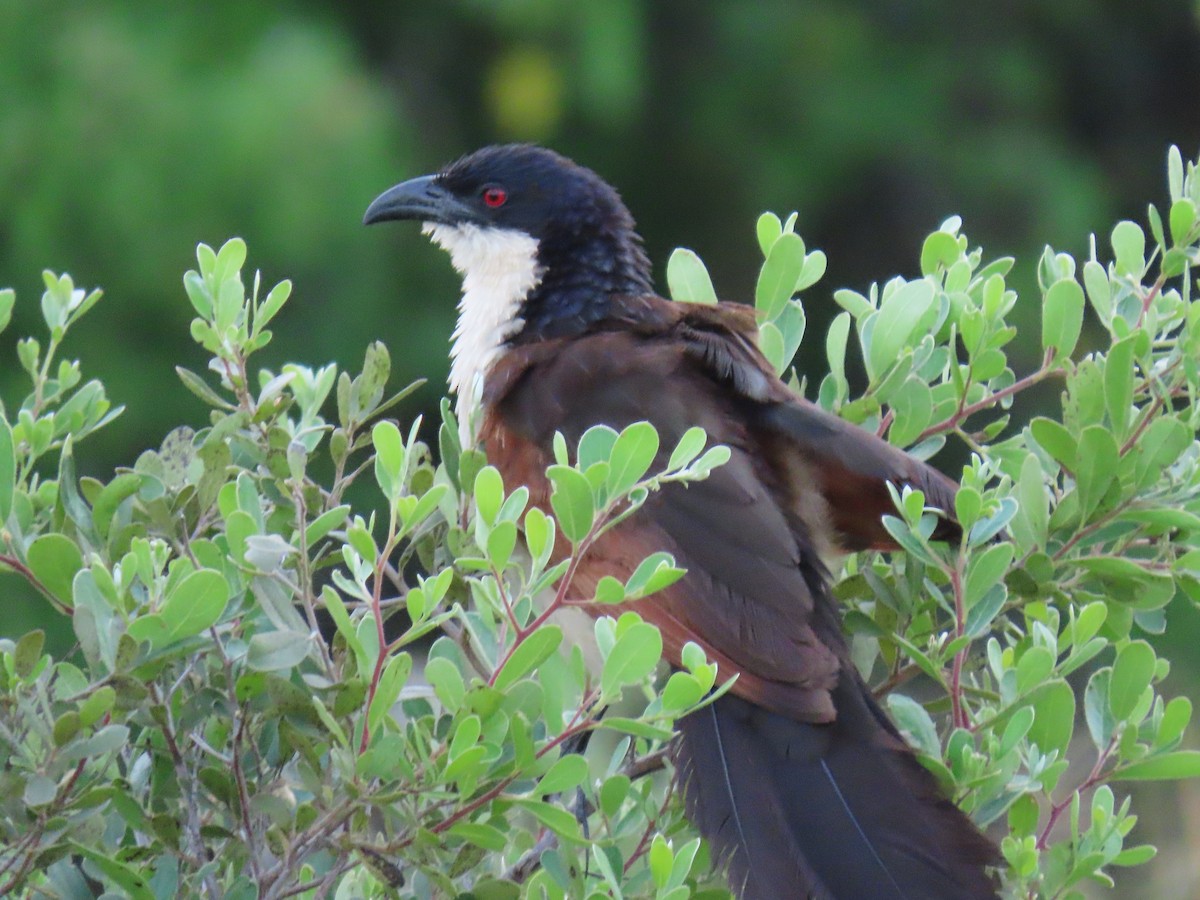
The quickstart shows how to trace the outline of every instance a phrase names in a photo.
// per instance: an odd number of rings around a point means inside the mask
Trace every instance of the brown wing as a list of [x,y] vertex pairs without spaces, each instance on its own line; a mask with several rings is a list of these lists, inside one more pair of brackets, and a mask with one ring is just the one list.
[[745,307],[707,307],[699,314],[684,314],[677,329],[688,345],[688,352],[705,366],[709,373],[752,402],[746,409],[749,419],[769,443],[782,443],[773,450],[778,455],[801,459],[828,507],[832,525],[844,550],[899,549],[882,524],[882,517],[895,511],[887,484],[922,489],[928,505],[947,513],[935,535],[938,539],[954,539],[959,531],[952,517],[957,484],[935,469],[862,428],[847,422],[794,394],[778,380],[753,342],[755,336],[747,327]]
[[673,589],[637,609],[662,629],[668,657],[677,662],[685,641],[698,640],[728,674],[742,673],[736,692],[765,706],[808,721],[828,721],[834,713],[829,697],[845,655],[845,644],[826,591],[822,557],[828,550],[894,546],[879,519],[893,509],[886,482],[922,487],[935,505],[950,505],[954,487],[945,477],[874,436],[794,396],[773,374],[753,344],[753,320],[745,308],[695,307],[644,296],[633,300],[597,334],[512,349],[488,377],[484,436],[490,457],[506,469],[506,480],[542,485],[554,433],[560,430],[572,445],[593,424],[619,428],[643,419],[654,424],[661,438],[660,466],[686,429],[699,424],[714,442],[730,446],[732,458],[702,483],[665,488],[633,520],[604,538],[579,573],[581,594],[607,573],[624,577],[648,552],[671,551],[690,574]]
[[[736,690],[751,700],[809,721],[825,721],[834,717],[829,693],[836,682],[843,645],[831,610],[817,611],[807,577],[818,577],[819,562],[798,520],[779,504],[775,472],[758,456],[734,394],[720,389],[689,359],[680,342],[614,331],[571,341],[527,366],[487,417],[483,431],[490,458],[506,469],[505,476],[530,484],[547,461],[553,433],[560,430],[572,444],[593,424],[606,424],[618,429],[643,418],[653,423],[661,436],[660,466],[688,427],[703,426],[712,440],[730,446],[732,459],[702,483],[670,486],[652,498],[635,518],[605,536],[581,567],[579,588],[582,595],[605,574],[625,576],[640,559],[657,549],[672,552],[689,575],[662,595],[636,609],[662,629],[667,656],[677,663],[684,642],[696,639],[722,666],[724,676],[743,673]],[[520,349],[510,352],[505,366],[520,365]]]
[[624,578],[647,553],[665,548],[689,573],[670,589],[636,605],[636,611],[661,628],[666,658],[678,665],[684,642],[694,639],[719,666],[721,679],[739,673],[734,693],[681,720],[675,754],[690,816],[704,834],[742,900],[788,900],[793,897],[995,898],[995,889],[984,868],[1000,861],[997,853],[966,817],[947,800],[876,705],[850,663],[818,552],[832,543],[863,547],[888,540],[876,517],[891,509],[886,482],[922,485],[936,504],[953,498],[950,482],[871,435],[794,399],[764,365],[740,317],[726,328],[719,310],[696,315],[643,299],[652,314],[586,337],[514,348],[488,377],[483,436],[490,457],[510,482],[530,484],[534,502],[549,505],[544,475],[555,430],[574,443],[589,426],[603,422],[617,429],[642,418],[654,423],[663,442],[659,465],[688,426],[701,425],[713,440],[730,446],[732,459],[701,483],[667,486],[643,510],[604,537],[581,567],[577,596],[586,597],[604,573]]

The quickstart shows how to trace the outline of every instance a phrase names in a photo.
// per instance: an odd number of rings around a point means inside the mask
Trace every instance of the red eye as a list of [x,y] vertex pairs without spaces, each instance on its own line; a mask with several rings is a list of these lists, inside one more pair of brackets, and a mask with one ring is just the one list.
[[506,191],[502,188],[493,186],[484,189],[482,196],[485,204],[491,208],[497,208],[503,206],[507,200],[508,196]]

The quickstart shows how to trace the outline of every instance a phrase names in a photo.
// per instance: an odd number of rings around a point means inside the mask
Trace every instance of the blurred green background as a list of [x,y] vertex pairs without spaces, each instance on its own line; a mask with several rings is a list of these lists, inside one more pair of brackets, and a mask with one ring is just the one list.
[[[18,288],[17,319],[0,340],[0,394],[10,402],[24,393],[13,347],[17,335],[40,333],[41,269],[69,270],[81,286],[103,286],[108,296],[64,347],[128,409],[117,423],[81,447],[82,471],[105,478],[179,423],[202,424],[205,411],[173,375],[177,363],[200,371],[207,360],[187,337],[191,311],[179,282],[197,243],[243,235],[266,282],[294,278],[296,295],[260,363],[357,364],[368,341],[382,338],[392,350],[396,383],[429,378],[403,416],[434,410],[444,384],[457,281],[443,257],[411,229],[362,230],[361,211],[381,189],[488,142],[542,141],[580,160],[619,186],[640,224],[660,280],[671,247],[692,246],[706,261],[723,298],[749,298],[759,262],[752,224],[761,209],[798,210],[800,234],[829,255],[829,275],[808,297],[810,341],[800,367],[817,374],[833,288],[914,272],[922,237],[951,213],[964,216],[966,233],[993,256],[1015,254],[1030,321],[1035,320],[1034,265],[1044,244],[1085,257],[1089,236],[1126,217],[1144,220],[1145,204],[1165,195],[1164,152],[1174,142],[1193,158],[1200,145],[1200,32],[1195,4],[1166,0],[949,3],[926,0],[731,1],[727,0],[410,0],[385,5],[357,0],[283,0],[270,5],[218,0],[173,3],[0,0],[0,284]],[[1129,898],[1200,898],[1200,787],[1190,784],[1143,792],[1138,839],[1160,844],[1161,857],[1116,892]],[[1177,602],[1165,642],[1177,660],[1173,688],[1189,692],[1200,672],[1200,616]],[[5,581],[0,634],[19,633],[43,617],[19,585]]]

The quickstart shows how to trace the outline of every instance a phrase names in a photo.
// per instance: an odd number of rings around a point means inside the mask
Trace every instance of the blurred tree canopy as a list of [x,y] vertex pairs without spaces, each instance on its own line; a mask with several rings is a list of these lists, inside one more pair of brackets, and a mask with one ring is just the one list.
[[[392,344],[402,376],[431,378],[417,402],[431,408],[442,387],[455,281],[417,240],[360,231],[360,212],[380,188],[486,142],[535,139],[577,157],[622,187],[661,272],[670,248],[682,243],[704,252],[723,298],[745,299],[752,285],[750,230],[727,228],[768,208],[798,208],[805,239],[830,254],[830,286],[863,284],[911,266],[921,235],[955,212],[986,247],[1028,255],[1046,242],[1079,253],[1090,231],[1139,211],[1140,199],[1158,193],[1156,161],[1172,140],[1187,150],[1200,142],[1200,42],[1192,5],[1159,0],[1136,5],[1086,2],[974,4],[970,12],[933,2],[741,3],[626,0],[587,5],[558,0],[427,0],[394,4],[300,0],[262,7],[221,0],[156,7],[124,0],[97,4],[0,0],[0,195],[7,199],[0,227],[0,282],[34,291],[41,268],[66,269],[111,295],[94,340],[105,352],[72,347],[129,407],[122,426],[92,449],[93,466],[123,465],[196,402],[174,381],[173,362],[187,356],[183,294],[163,296],[197,240],[217,242],[236,232],[253,243],[267,279],[285,272],[296,278],[299,302],[285,328],[302,333],[312,358],[348,361],[371,336]],[[147,389],[157,392],[154,405],[130,402]],[[818,327],[833,310],[813,309]]]
[[[110,297],[80,343],[64,347],[128,409],[117,426],[90,439],[80,468],[106,477],[181,421],[204,422],[204,407],[180,385],[172,368],[205,364],[187,337],[188,307],[178,278],[198,240],[218,244],[235,233],[250,241],[266,281],[294,277],[297,295],[263,364],[279,367],[274,348],[305,348],[304,363],[357,364],[362,346],[379,337],[392,348],[397,380],[430,379],[412,402],[432,411],[443,389],[457,280],[417,236],[360,229],[361,212],[377,191],[486,142],[534,139],[574,156],[620,186],[643,231],[661,277],[671,247],[692,246],[703,254],[723,299],[750,299],[754,282],[753,220],[762,209],[796,209],[806,242],[829,253],[828,290],[914,270],[921,238],[951,213],[962,215],[970,235],[992,251],[1035,260],[1044,243],[1086,257],[1088,234],[1123,217],[1144,220],[1144,200],[1164,195],[1158,162],[1171,142],[1191,157],[1200,143],[1200,38],[1195,2],[1036,0],[950,5],[929,0],[735,1],[408,0],[391,4],[289,0],[267,6],[220,0],[153,5],[125,0],[0,0],[0,284],[36,297],[42,268],[71,271],[82,286],[102,286]],[[11,398],[18,372],[10,336],[32,330],[19,319],[0,348],[0,393]],[[809,334],[822,334],[837,307],[812,297]],[[1024,294],[1033,292],[1034,271],[1018,269],[1009,280]],[[17,316],[38,316],[27,302]]]

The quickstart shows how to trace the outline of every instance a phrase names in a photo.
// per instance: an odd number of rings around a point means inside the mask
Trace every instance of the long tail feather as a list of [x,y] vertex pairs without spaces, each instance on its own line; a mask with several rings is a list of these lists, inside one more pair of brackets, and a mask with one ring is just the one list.
[[760,708],[730,693],[682,721],[676,758],[684,777],[685,798],[690,815],[728,869],[732,886],[741,900],[979,900],[996,897],[996,887],[984,868],[998,862],[995,848],[960,810],[942,796],[934,778],[914,757],[855,676],[849,674],[835,692],[838,720],[829,724],[806,724]]

